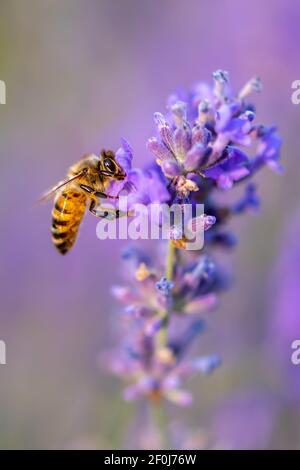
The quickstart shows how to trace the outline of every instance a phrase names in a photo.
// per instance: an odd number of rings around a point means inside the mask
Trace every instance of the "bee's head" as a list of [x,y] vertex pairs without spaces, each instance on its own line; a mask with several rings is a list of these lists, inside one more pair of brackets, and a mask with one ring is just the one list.
[[101,175],[109,177],[118,180],[124,180],[126,176],[126,174],[122,167],[118,164],[115,158],[114,152],[113,152],[109,150],[102,150],[101,153],[99,168],[99,171]]

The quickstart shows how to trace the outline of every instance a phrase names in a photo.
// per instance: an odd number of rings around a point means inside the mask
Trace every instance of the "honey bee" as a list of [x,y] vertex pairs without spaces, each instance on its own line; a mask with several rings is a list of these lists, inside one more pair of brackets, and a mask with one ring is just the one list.
[[59,183],[43,196],[41,200],[47,200],[53,196],[55,197],[52,213],[52,224],[51,228],[52,238],[52,242],[59,252],[64,255],[71,249],[75,242],[77,237],[79,228],[85,213],[87,205],[92,214],[97,217],[105,217],[112,219],[128,214],[122,213],[117,209],[111,209],[101,208],[100,199],[112,198],[117,200],[118,196],[111,196],[105,193],[111,181],[114,180],[120,181],[125,179],[126,174],[122,167],[116,161],[114,152],[109,150],[102,150],[99,158],[94,154],[85,155],[82,159],[70,167],[65,180]]

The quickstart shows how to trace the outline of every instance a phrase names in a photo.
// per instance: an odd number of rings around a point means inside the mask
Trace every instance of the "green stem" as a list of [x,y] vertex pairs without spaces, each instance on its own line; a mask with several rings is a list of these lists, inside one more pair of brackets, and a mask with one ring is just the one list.
[[132,411],[132,407],[122,399],[119,393],[118,396],[114,401],[113,399],[114,407],[111,412],[112,418],[109,427],[107,435],[108,440],[111,444],[112,448],[119,448],[122,444],[125,429],[126,429]]
[[[159,402],[151,405],[153,419],[160,433],[162,448],[165,449],[169,448],[168,432],[166,423],[165,410],[164,411],[163,403]],[[159,313],[159,314],[163,320],[163,325],[158,333],[157,338],[156,348],[161,349],[166,347],[168,342],[168,332],[169,314],[168,309],[165,310]],[[173,276],[174,267],[175,259],[175,248],[172,242],[169,240],[166,261],[166,270],[165,275],[168,280],[172,280]]]
[[[158,346],[160,348],[166,347],[168,337],[167,332],[169,320],[169,313],[167,309],[159,314],[163,320],[163,324],[157,338]],[[165,275],[168,280],[172,280],[175,260],[175,248],[172,242],[170,240],[168,243],[168,248],[166,262],[166,270]]]
[[159,402],[160,403],[155,403],[151,405],[151,409],[154,423],[156,426],[160,435],[160,438],[162,449],[168,449],[169,447],[169,443],[167,425],[166,421],[165,410],[163,406],[163,403]]
[[166,264],[166,276],[168,280],[172,280],[173,274],[174,265],[175,257],[175,247],[171,240],[168,243],[168,248]]

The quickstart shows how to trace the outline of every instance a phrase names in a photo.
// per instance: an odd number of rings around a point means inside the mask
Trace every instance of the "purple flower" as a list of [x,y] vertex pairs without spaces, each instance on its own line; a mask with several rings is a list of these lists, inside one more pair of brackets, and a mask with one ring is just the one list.
[[132,168],[133,151],[129,143],[125,139],[121,139],[121,146],[116,153],[116,160],[126,172],[126,178],[122,181],[111,181],[109,188],[109,192],[112,196],[121,195],[128,197],[128,208],[132,207],[136,204],[139,203],[147,205],[151,203],[160,203],[168,201],[170,199],[170,195],[166,186],[164,176],[156,165],[153,165],[145,169]]
[[[147,147],[155,157],[165,176],[170,180],[175,191],[180,197],[185,197],[191,192],[199,191],[199,185],[191,178],[190,174],[194,173],[204,178],[209,178],[215,181],[221,189],[230,189],[234,183],[243,179],[260,166],[266,164],[274,169],[280,169],[279,158],[281,142],[274,129],[254,125],[255,115],[253,107],[244,100],[253,91],[261,91],[260,79],[251,79],[236,96],[229,87],[229,77],[227,72],[218,69],[213,75],[215,84],[213,89],[201,83],[189,94],[181,92],[170,97],[168,101],[169,113],[167,117],[160,113],[155,113],[154,118],[157,130],[157,137],[152,137],[148,140]],[[236,146],[251,147],[256,141],[257,147],[257,154],[253,159]],[[204,183],[200,179],[200,185]]]
[[252,162],[252,172],[257,171],[261,167],[265,165],[269,166],[273,170],[282,174],[283,168],[279,160],[282,141],[281,137],[277,134],[275,126],[267,128],[263,126],[259,126],[256,130],[256,132],[258,139],[258,143],[257,154],[255,158]]
[[163,295],[168,296],[171,292],[174,287],[174,283],[166,278],[167,277],[163,277],[156,283],[156,287]]
[[257,194],[256,190],[256,186],[252,183],[251,183],[246,186],[246,187],[244,195],[241,199],[232,206],[232,212],[236,214],[240,214],[244,212],[249,208],[255,210],[259,208],[260,204],[260,200]]
[[[181,406],[191,405],[193,398],[186,386],[187,379],[196,376],[204,376],[213,372],[221,363],[220,355],[193,353],[191,346],[202,346],[201,339],[209,321],[209,313],[218,305],[221,293],[232,285],[231,276],[218,260],[216,246],[220,248],[232,248],[236,243],[236,236],[228,229],[228,224],[234,216],[244,214],[250,209],[258,209],[259,201],[254,183],[248,183],[243,194],[237,199],[226,203],[224,197],[216,198],[218,190],[229,190],[239,182],[250,179],[259,169],[266,165],[276,170],[282,170],[279,162],[281,142],[275,128],[255,124],[254,107],[247,102],[249,94],[261,89],[260,79],[255,78],[250,80],[238,94],[230,89],[228,73],[219,69],[213,74],[214,86],[200,83],[190,92],[179,91],[169,97],[167,114],[155,113],[154,117],[157,135],[148,140],[147,147],[157,160],[145,169],[132,168],[132,149],[124,139],[115,157],[126,172],[126,181],[119,183],[113,183],[110,189],[118,194],[127,193],[130,209],[139,204],[165,203],[167,210],[174,202],[181,209],[186,202],[191,204],[192,214],[188,222],[189,228],[194,233],[202,229],[205,233],[205,244],[203,250],[187,251],[187,234],[175,220],[169,230],[168,251],[163,242],[155,244],[157,249],[150,253],[139,247],[127,247],[122,256],[126,263],[125,284],[113,286],[112,293],[123,306],[123,313],[120,318],[120,337],[119,346],[110,362],[111,371],[123,378],[126,383],[123,395],[126,400],[144,399],[154,405],[166,399]],[[204,203],[205,214],[195,215],[196,206]],[[279,302],[277,302],[278,324],[283,322]],[[262,424],[268,432],[267,419],[263,418]]]
[[129,172],[129,170],[131,170],[132,165],[133,151],[130,145],[125,139],[121,139],[121,146],[117,151],[115,156],[117,161],[125,171],[125,172]]
[[[114,373],[125,377],[132,383],[124,390],[124,399],[129,400],[144,397],[153,402],[165,398],[182,406],[186,406],[192,402],[192,395],[182,387],[187,378],[199,372],[205,374],[210,372],[220,363],[216,356],[205,356],[196,360],[184,359],[191,343],[205,330],[205,321],[199,317],[195,319],[195,315],[204,313],[214,307],[216,303],[215,295],[210,293],[210,286],[216,285],[215,265],[206,257],[201,258],[198,264],[193,263],[186,271],[186,276],[179,271],[172,281],[161,275],[162,269],[157,261],[152,259],[152,263],[155,268],[145,263],[147,256],[140,250],[131,250],[124,255],[127,263],[135,260],[133,271],[127,273],[127,286],[117,286],[113,287],[113,293],[126,307],[123,327],[127,333],[122,335],[125,339],[121,348],[111,363],[111,368]],[[165,318],[164,311],[168,311],[172,321],[169,340],[163,345],[159,346],[158,340],[165,325]]]
[[220,188],[225,189],[230,189],[233,185],[235,181],[238,181],[248,175],[249,171],[247,167],[249,161],[247,156],[243,152],[236,148],[234,148],[227,146],[228,158],[224,157],[223,162],[211,167],[204,172],[206,177],[214,179],[217,183]]
[[162,203],[167,201],[171,198],[160,170],[155,165],[146,169],[133,169],[128,172],[128,181],[133,184],[135,190],[128,195],[128,203],[130,207],[137,203],[148,205],[152,203]]

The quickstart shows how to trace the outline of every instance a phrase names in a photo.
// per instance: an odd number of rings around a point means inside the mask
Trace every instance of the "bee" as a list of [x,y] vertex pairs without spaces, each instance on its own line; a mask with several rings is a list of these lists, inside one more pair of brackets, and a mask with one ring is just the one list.
[[97,217],[105,217],[111,219],[117,218],[123,215],[129,215],[121,213],[118,209],[110,210],[102,208],[100,200],[110,198],[117,199],[119,196],[111,196],[106,193],[109,185],[112,180],[121,181],[126,178],[126,174],[122,167],[116,161],[114,152],[110,150],[102,150],[99,158],[96,154],[90,154],[83,156],[81,160],[76,163],[69,168],[66,179],[55,186],[41,198],[47,200],[54,196],[54,206],[52,212],[52,224],[51,229],[52,237],[52,241],[57,250],[64,256],[71,249],[75,242],[78,234],[79,228],[85,213],[87,205],[92,214]]

